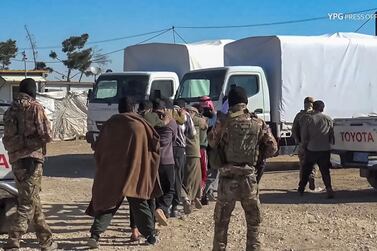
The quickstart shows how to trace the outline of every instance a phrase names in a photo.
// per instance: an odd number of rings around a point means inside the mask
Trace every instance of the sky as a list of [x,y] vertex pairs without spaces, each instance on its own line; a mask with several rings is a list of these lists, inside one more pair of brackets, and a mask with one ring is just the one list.
[[[374,36],[374,20],[370,20],[361,28],[359,27],[367,21],[369,16],[344,18],[336,17],[331,13],[346,13],[369,9],[377,8],[377,0],[365,0],[361,1],[349,0],[284,0],[265,0],[261,1],[249,0],[191,0],[187,1],[175,0],[117,0],[37,0],[1,0],[0,41],[15,39],[20,52],[25,49],[28,59],[32,60],[32,55],[24,26],[26,25],[36,41],[38,54],[36,60],[50,62],[54,61],[48,57],[51,50],[42,47],[54,47],[60,58],[64,59],[64,55],[61,51],[61,42],[71,36],[76,36],[85,33],[89,34],[89,43],[170,28],[175,25],[178,34],[187,42],[218,39],[238,39],[251,36],[270,35],[316,35],[339,32],[353,32],[360,28],[358,32]],[[155,33],[140,37],[93,44],[87,46],[92,46],[104,53],[115,51],[150,38],[159,33]],[[178,28],[184,26],[223,26],[266,23],[313,18],[317,17],[328,17],[323,19],[307,22],[257,27],[218,29],[190,29]],[[123,71],[123,50],[109,55],[110,63],[103,68],[115,71]],[[170,31],[160,36],[149,41],[173,43],[173,32]],[[61,63],[50,63],[47,65],[62,73],[67,71]],[[23,69],[25,65],[21,62],[13,61],[9,69]],[[49,76],[50,80],[57,80],[60,76],[56,73]],[[181,39],[176,35],[176,42],[183,43]],[[29,62],[26,68],[32,68],[34,64]],[[22,58],[21,52],[16,57],[17,61]],[[363,14],[372,14],[376,11],[368,11]]]

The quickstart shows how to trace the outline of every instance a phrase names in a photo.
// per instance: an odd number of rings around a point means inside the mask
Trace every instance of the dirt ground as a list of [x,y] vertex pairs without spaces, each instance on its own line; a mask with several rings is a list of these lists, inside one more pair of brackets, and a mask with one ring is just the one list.
[[[298,166],[296,157],[278,157],[269,161],[268,169],[262,179],[261,186],[261,197],[263,220],[261,231],[261,235],[263,243],[263,250],[377,250],[377,203],[377,193],[370,188],[366,180],[360,177],[358,169],[332,169],[333,186],[336,192],[336,198],[332,200],[326,199],[323,192],[306,193],[303,197],[298,196],[296,191],[298,172]],[[46,163],[43,190],[41,195],[47,219],[53,231],[60,248],[66,250],[83,250],[88,249],[85,245],[92,219],[84,214],[91,196],[91,187],[95,170],[93,157],[89,146],[83,141],[51,143],[48,148],[49,156]],[[211,250],[213,233],[213,218],[214,202],[200,210],[193,212],[190,216],[178,219],[169,219],[169,227],[160,227],[160,243],[154,247],[145,246],[141,244],[127,242],[130,234],[127,206],[125,202],[114,219],[111,226],[101,239],[100,250]],[[246,228],[244,216],[241,206],[237,204],[230,223],[228,246],[231,251],[245,250]],[[25,250],[34,250],[37,246],[34,234],[27,234],[23,243]],[[6,240],[6,235],[0,235],[0,246]],[[318,177],[317,186],[324,186]]]

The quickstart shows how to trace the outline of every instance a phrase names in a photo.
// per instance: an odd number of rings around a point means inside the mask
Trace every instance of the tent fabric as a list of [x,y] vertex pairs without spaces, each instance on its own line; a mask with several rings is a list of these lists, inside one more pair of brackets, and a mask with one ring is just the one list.
[[185,44],[152,43],[130,46],[125,49],[124,54],[124,71],[167,71],[176,72],[180,79],[186,72],[198,69],[224,66],[224,46],[234,40],[211,40],[209,41],[203,41],[195,43]]
[[69,92],[65,95],[60,92],[56,92],[54,93],[40,93],[37,95],[37,99],[45,108],[46,113],[48,117],[52,123],[53,139],[56,140],[69,140],[85,136],[87,129],[87,92]]
[[377,54],[377,37],[354,33],[336,33],[319,36],[274,36],[245,38],[229,44],[225,46],[224,59],[225,66],[248,65],[254,65],[261,66],[265,71],[270,90],[272,117],[272,122],[292,122],[297,112],[302,109],[304,97],[309,96],[325,101],[325,112],[333,118],[352,117],[362,114],[371,114],[377,112],[377,102],[373,102],[373,97],[377,96],[377,73],[375,69]]

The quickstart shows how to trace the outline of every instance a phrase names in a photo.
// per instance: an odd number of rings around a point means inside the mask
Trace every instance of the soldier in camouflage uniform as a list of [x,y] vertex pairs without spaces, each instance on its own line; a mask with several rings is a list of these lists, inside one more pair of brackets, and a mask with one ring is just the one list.
[[[313,114],[313,105],[314,99],[311,97],[306,97],[304,100],[304,109],[302,110],[295,116],[292,127],[292,135],[298,145],[298,155],[300,167],[300,172],[299,177],[300,181],[302,178],[304,161],[305,157],[305,150],[302,143],[302,135],[303,129],[307,126],[307,122],[310,115]],[[309,177],[309,189],[311,190],[315,190],[315,177],[318,167],[319,166],[315,165]]]
[[20,93],[9,108],[4,115],[4,134],[3,141],[5,148],[8,152],[19,195],[17,212],[14,223],[10,227],[8,240],[4,248],[6,250],[18,250],[20,246],[20,240],[23,234],[27,232],[29,223],[32,222],[41,248],[41,250],[55,250],[58,246],[53,242],[51,231],[45,220],[39,195],[41,188],[41,183],[43,168],[44,158],[46,151],[46,144],[52,140],[50,124],[45,114],[43,106],[36,101],[36,85],[34,80],[30,78],[26,78],[20,84]]
[[[217,200],[214,214],[215,226],[213,246],[213,251],[226,250],[227,242],[227,232],[231,214],[235,206],[236,201],[240,201],[245,213],[247,224],[247,237],[246,250],[260,250],[260,242],[258,237],[261,218],[260,210],[259,193],[257,182],[257,173],[256,166],[260,153],[263,158],[271,157],[277,150],[277,145],[275,140],[272,136],[253,115],[249,113],[246,107],[248,100],[245,91],[242,87],[235,87],[229,93],[228,101],[230,108],[228,116],[223,124],[217,125],[215,129],[209,134],[209,143],[217,153],[217,158],[211,160],[214,167],[219,166],[220,175],[218,189],[218,200]],[[265,152],[259,152],[261,148]]]

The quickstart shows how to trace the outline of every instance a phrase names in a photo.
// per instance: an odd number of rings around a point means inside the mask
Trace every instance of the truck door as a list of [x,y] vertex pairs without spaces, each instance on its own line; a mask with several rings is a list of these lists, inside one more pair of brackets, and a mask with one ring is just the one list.
[[171,79],[153,79],[150,85],[149,99],[152,100],[157,99],[155,98],[168,99],[173,100],[175,92],[174,83],[175,82]]
[[241,73],[233,74],[229,75],[227,82],[226,89],[225,93],[228,94],[231,87],[234,86],[239,86],[244,88],[247,94],[248,98],[248,108],[251,112],[255,112],[258,116],[266,121],[270,121],[270,111],[268,95],[267,97],[265,94],[269,95],[268,94],[268,90],[264,90],[267,88],[263,84],[260,74]]

